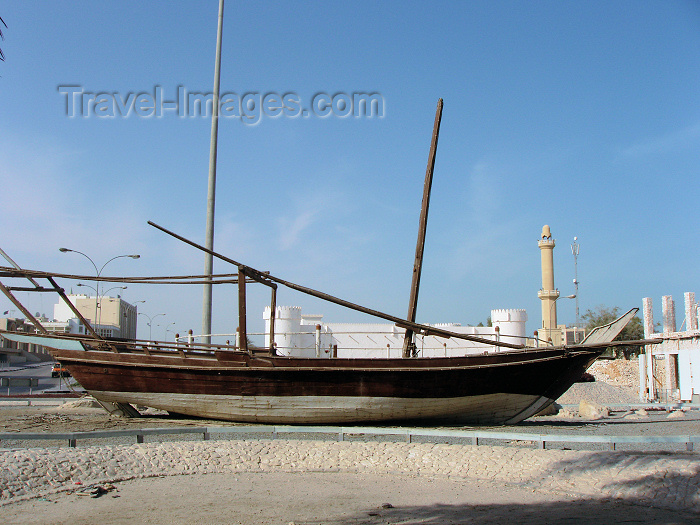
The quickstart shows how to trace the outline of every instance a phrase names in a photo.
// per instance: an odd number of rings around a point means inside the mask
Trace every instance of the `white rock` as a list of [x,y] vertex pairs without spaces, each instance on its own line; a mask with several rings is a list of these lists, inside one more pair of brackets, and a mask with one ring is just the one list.
[[556,402],[551,404],[547,407],[534,415],[536,416],[553,416],[558,414],[563,407]]
[[598,419],[605,417],[609,415],[609,409],[601,405],[596,404],[586,400],[581,400],[579,404],[579,416],[585,419],[589,419],[593,420]]
[[67,411],[80,408],[102,408],[94,398],[87,396],[72,401],[66,402],[55,409],[59,412],[63,411]]
[[685,418],[686,416],[685,412],[681,410],[676,410],[672,412],[667,416],[668,419]]

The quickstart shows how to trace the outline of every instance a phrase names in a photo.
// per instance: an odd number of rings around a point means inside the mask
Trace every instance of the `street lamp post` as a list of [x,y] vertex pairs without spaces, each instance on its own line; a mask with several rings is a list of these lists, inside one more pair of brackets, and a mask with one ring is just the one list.
[[175,322],[172,322],[167,325],[166,326],[164,334],[164,339],[167,343],[168,338],[167,333],[173,330],[170,330],[170,327],[176,324]]
[[97,300],[96,312],[96,316],[99,316],[99,319],[94,320],[98,326],[101,324],[101,314],[102,304],[101,299],[107,296],[108,292],[115,289],[120,289],[124,290],[128,288],[127,286],[116,286],[109,289],[101,295],[98,295],[98,292],[96,288],[91,286],[79,283],[75,286],[82,287],[87,287],[95,291]]
[[71,252],[80,254],[89,260],[93,266],[96,272],[96,278],[95,282],[96,284],[95,317],[92,322],[97,325],[98,304],[99,296],[99,279],[104,268],[111,262],[119,258],[126,258],[139,259],[141,255],[135,254],[120,255],[113,257],[103,264],[99,270],[93,259],[84,253],[79,251],[62,247],[58,250],[63,253]]
[[552,337],[553,329],[557,327],[552,327],[552,322],[553,317],[552,315],[552,311],[555,306],[557,301],[562,298],[571,299],[572,299],[576,298],[576,294],[572,294],[572,295],[556,297],[552,302],[551,306],[550,307],[550,314],[549,318],[550,322],[549,333],[549,338],[552,339]]
[[164,316],[167,314],[163,313],[157,314],[153,316],[148,316],[147,314],[143,313],[138,313],[138,315],[142,315],[146,317],[149,321],[147,324],[149,327],[149,340],[152,340],[152,328],[153,320],[159,316]]

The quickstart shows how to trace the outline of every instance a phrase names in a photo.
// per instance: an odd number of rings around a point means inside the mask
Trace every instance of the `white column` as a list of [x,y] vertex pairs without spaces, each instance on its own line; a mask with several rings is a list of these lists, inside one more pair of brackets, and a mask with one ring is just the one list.
[[646,367],[646,354],[640,354],[638,359],[639,377],[639,397],[640,401],[647,402],[646,387],[646,378],[647,374]]
[[697,308],[696,310],[695,296],[694,292],[685,292],[684,296],[685,302],[685,308],[686,330],[689,331],[698,329]]
[[315,343],[316,357],[319,358],[321,357],[321,326],[320,324],[316,324],[315,329]]
[[[653,373],[652,368],[653,364],[652,345],[646,345],[644,350],[645,354],[640,356],[639,366],[640,368],[640,398],[648,401],[653,398]],[[643,298],[644,334],[645,339],[651,338],[653,333],[653,315],[652,298]]]
[[668,295],[666,296],[662,296],[662,305],[663,327],[663,333],[676,332],[675,305],[673,301],[672,296]]

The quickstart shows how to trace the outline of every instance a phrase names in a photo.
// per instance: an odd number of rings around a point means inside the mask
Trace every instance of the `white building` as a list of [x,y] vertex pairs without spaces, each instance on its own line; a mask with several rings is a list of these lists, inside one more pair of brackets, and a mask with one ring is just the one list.
[[[275,343],[278,355],[301,357],[377,358],[384,357],[401,357],[405,331],[391,323],[322,323],[323,315],[302,314],[301,307],[280,306],[276,308],[275,325]],[[527,313],[524,309],[491,310],[492,327],[462,326],[458,324],[441,324],[429,325],[460,333],[516,344],[526,344],[526,329]],[[498,352],[501,347],[454,338],[448,339],[417,334],[415,343],[420,357],[457,356],[488,352]],[[266,306],[263,316],[265,323],[265,347],[270,346],[270,308]]]
[[86,334],[85,328],[78,318],[69,318],[67,321],[46,321],[42,320],[40,321],[42,325],[48,332],[57,333]]
[[[68,298],[84,318],[88,319],[101,337],[119,337],[135,339],[137,323],[137,308],[119,297],[101,296],[98,304],[93,296],[88,296],[84,294],[69,294]],[[60,298],[58,303],[54,305],[54,322],[59,323],[79,323],[73,310]],[[70,332],[74,333],[85,333],[83,332]]]
[[[101,337],[122,337],[134,339],[136,335],[137,312],[136,307],[124,301],[119,297],[115,298],[107,296],[101,297],[100,302],[96,310],[95,296],[91,297],[83,294],[69,294],[68,298],[85,318],[90,322],[97,316],[99,324],[93,326]],[[63,300],[59,299],[58,303],[54,305],[54,315],[51,321],[44,317],[36,317],[44,329],[53,333],[87,334],[87,330],[71,309]],[[5,364],[50,359],[50,353],[41,346],[27,343],[15,343],[6,340],[0,336],[0,367]],[[37,330],[34,325],[23,319],[0,318],[0,328],[6,330],[33,333]]]
[[[695,294],[687,291],[684,296],[685,300],[685,318],[681,325],[686,330],[676,330],[675,304],[671,296],[662,296],[663,329],[661,333],[654,333],[654,324],[651,298],[643,298],[644,328],[645,339],[662,339],[661,343],[648,345],[639,360],[640,378],[640,399],[645,400],[659,400],[663,401],[678,400],[688,402],[700,402],[700,331],[698,327],[698,305],[695,300]],[[663,374],[659,373],[661,361],[665,365]]]

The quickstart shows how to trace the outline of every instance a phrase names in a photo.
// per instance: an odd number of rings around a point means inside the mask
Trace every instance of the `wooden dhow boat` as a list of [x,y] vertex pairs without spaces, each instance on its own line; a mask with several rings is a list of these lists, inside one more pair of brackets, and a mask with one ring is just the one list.
[[[408,314],[406,319],[373,310],[282,279],[250,267],[208,249],[150,222],[152,226],[237,268],[236,274],[177,278],[121,278],[72,276],[22,269],[0,250],[12,267],[0,267],[0,279],[29,279],[32,287],[0,286],[1,290],[36,327],[36,334],[0,332],[5,339],[42,345],[69,370],[75,379],[106,408],[115,407],[124,414],[139,415],[133,405],[147,406],[190,416],[246,422],[281,424],[337,424],[400,421],[421,421],[484,424],[515,424],[545,409],[571,386],[614,339],[638,310],[634,308],[613,323],[593,330],[580,345],[531,348],[419,324],[415,320],[431,184],[443,100],[438,101],[424,189]],[[116,340],[100,337],[55,281],[61,278],[126,283],[190,283],[238,285],[239,345],[184,344],[131,340]],[[306,358],[278,356],[274,345],[276,292],[279,285],[395,323],[405,331],[402,358]],[[86,328],[88,335],[50,334],[14,296],[12,292],[57,292]],[[270,348],[253,348],[248,344],[246,322],[246,284],[260,283],[271,288]],[[414,334],[463,339],[503,348],[500,352],[456,357],[416,357]],[[37,280],[47,279],[49,286],[41,286]]]
[[[240,346],[109,339],[99,337],[58,285],[56,279],[90,279],[85,276],[64,275],[6,267],[0,268],[0,279],[30,279],[35,288],[0,285],[0,289],[35,325],[37,334],[0,331],[0,336],[12,341],[42,345],[69,370],[73,377],[111,412],[116,408],[126,415],[139,415],[133,406],[147,406],[189,416],[245,422],[277,424],[338,424],[409,421],[496,425],[517,423],[548,407],[574,383],[606,347],[624,343],[611,342],[637,312],[635,308],[608,325],[594,329],[580,345],[530,348],[414,323],[315,291],[241,265],[237,274],[215,275],[211,279],[214,284],[234,283],[238,286],[241,338]],[[499,352],[453,357],[358,358],[303,358],[276,355],[275,348],[251,348],[245,333],[245,287],[249,282],[261,282],[272,287],[272,312],[278,284],[388,320],[419,334],[460,338],[503,347]],[[12,294],[16,291],[56,291],[88,329],[87,335],[48,333]],[[193,278],[128,278],[100,277],[101,281],[124,283],[179,282]],[[269,340],[274,342],[274,317]],[[38,285],[43,278],[49,281],[49,287]],[[239,264],[216,253],[220,259]]]

